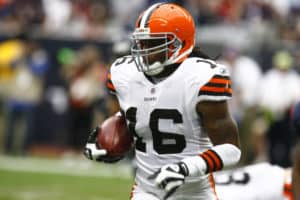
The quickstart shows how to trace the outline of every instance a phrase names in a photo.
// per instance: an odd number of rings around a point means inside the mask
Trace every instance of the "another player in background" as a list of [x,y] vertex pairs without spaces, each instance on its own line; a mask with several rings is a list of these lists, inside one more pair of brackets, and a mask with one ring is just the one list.
[[291,168],[286,169],[276,165],[272,165],[268,163],[262,163],[258,164],[255,164],[233,170],[223,171],[214,173],[214,175],[216,186],[216,191],[220,200],[286,200],[293,200],[291,180],[292,178]]
[[[300,143],[298,142],[293,155],[293,168],[283,168],[279,166],[266,163],[255,164],[233,170],[229,170],[214,173],[214,175],[216,186],[216,191],[220,200],[241,200],[239,199],[248,200],[294,200],[300,200]],[[300,134],[300,102],[292,108],[291,116],[292,124],[299,136]]]
[[[231,82],[227,68],[210,59],[195,48],[195,25],[190,13],[176,4],[164,3],[158,3],[151,6],[140,15],[136,23],[136,28],[132,35],[133,45],[131,49],[131,55],[119,58],[111,66],[107,85],[111,92],[115,94],[118,100],[121,111],[126,118],[129,129],[135,137],[135,148],[137,168],[131,199],[136,200],[182,199],[195,200],[210,200],[217,199],[213,182],[212,172],[221,170],[226,167],[233,166],[239,161],[241,153],[239,146],[238,130],[228,110],[227,100],[232,96]],[[86,145],[86,157],[94,160],[115,161],[105,155],[105,149],[98,149],[91,145]]]
[[292,114],[291,118],[292,120],[292,124],[294,127],[298,135],[298,142],[294,150],[293,161],[293,184],[293,192],[296,200],[300,200],[300,139],[299,141],[300,133],[300,102],[296,104],[292,110]]

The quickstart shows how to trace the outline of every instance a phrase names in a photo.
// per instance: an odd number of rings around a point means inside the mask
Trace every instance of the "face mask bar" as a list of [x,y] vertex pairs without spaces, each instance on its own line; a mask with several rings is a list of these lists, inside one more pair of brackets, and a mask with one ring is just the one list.
[[[163,67],[166,65],[172,64],[172,62],[178,54],[181,47],[181,43],[178,39],[174,33],[151,33],[153,34],[145,33],[133,33],[132,40],[133,44],[131,48],[131,53],[134,58],[134,60],[139,71],[146,72],[158,70],[156,71],[162,71]],[[160,40],[162,44],[153,45],[153,47],[150,45],[143,45],[146,43],[150,44],[154,42],[155,44],[154,40]],[[149,57],[153,56],[155,55],[161,59],[154,61],[150,61]],[[161,58],[164,57],[164,59]]]

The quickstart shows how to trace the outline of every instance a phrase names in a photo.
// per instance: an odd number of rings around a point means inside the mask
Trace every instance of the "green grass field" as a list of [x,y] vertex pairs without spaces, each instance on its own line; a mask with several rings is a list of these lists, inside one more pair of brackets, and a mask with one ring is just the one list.
[[65,162],[54,160],[47,160],[0,157],[0,200],[118,200],[129,199],[130,191],[134,180],[131,177],[129,168],[120,168],[117,166],[100,164],[99,166],[92,164],[83,165],[83,163],[87,163],[90,161],[80,162],[74,161],[70,164],[71,161]]

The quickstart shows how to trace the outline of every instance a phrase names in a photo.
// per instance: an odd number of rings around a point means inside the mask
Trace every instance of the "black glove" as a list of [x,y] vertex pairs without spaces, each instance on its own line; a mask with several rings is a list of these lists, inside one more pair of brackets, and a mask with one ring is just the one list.
[[99,146],[97,142],[97,133],[98,133],[100,128],[97,126],[90,134],[89,136],[83,152],[84,156],[89,159],[92,160],[100,162],[110,163],[114,163],[122,159],[124,157],[120,156],[116,157],[112,157],[107,155],[107,151]]
[[165,200],[166,199],[172,195],[183,183],[184,185],[185,177],[188,176],[188,169],[185,163],[181,162],[174,164],[168,164],[159,169],[159,170],[152,175],[147,178],[150,179],[155,179],[155,182],[158,187],[165,190],[166,194],[163,199]]

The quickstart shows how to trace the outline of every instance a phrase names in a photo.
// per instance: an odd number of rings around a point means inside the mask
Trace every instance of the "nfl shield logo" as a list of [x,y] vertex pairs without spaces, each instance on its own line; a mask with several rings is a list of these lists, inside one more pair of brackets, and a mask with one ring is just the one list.
[[155,93],[155,88],[151,88],[150,93],[153,94]]

